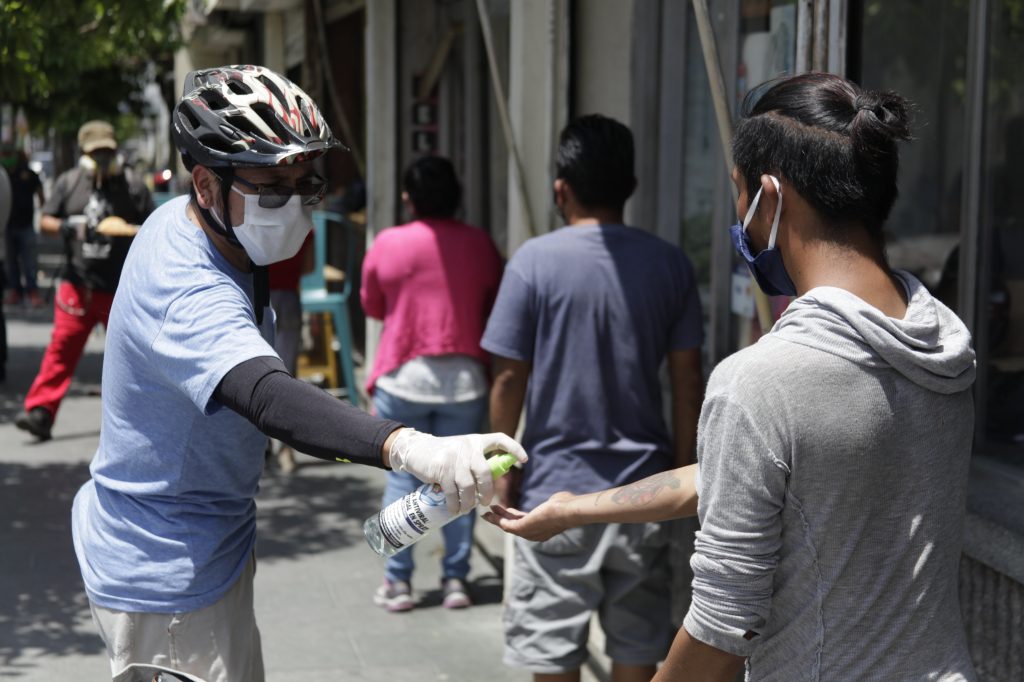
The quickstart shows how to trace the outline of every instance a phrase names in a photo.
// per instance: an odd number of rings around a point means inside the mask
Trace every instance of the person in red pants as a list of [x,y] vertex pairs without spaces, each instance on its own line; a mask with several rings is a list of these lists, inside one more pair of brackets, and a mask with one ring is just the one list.
[[64,236],[65,263],[61,282],[55,297],[53,332],[39,371],[25,399],[24,409],[15,419],[16,426],[42,441],[49,440],[57,411],[67,391],[91,330],[98,324],[106,325],[117,284],[135,231],[153,209],[153,201],[146,187],[125,169],[119,156],[113,126],[103,121],[89,121],[79,129],[78,142],[82,153],[78,165],[57,178],[51,195],[42,208],[41,231]]

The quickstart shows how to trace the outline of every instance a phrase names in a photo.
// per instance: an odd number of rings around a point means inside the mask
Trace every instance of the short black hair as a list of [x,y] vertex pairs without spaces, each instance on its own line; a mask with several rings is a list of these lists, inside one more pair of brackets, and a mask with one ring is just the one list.
[[733,141],[734,162],[750,193],[756,191],[763,174],[776,175],[786,179],[823,217],[833,231],[825,237],[842,242],[847,237],[843,228],[853,223],[861,224],[877,241],[882,242],[882,227],[896,199],[899,158],[897,142],[910,139],[910,106],[898,93],[866,91],[850,81],[829,73],[808,73],[767,82],[748,93]]
[[620,211],[634,190],[636,183],[634,172],[634,144],[632,134],[628,127],[613,119],[599,114],[581,116],[569,123],[560,135],[556,159],[556,177],[568,183],[580,204],[589,208],[610,208]]
[[416,160],[406,169],[403,179],[403,188],[407,194],[418,217],[448,218],[453,216],[458,208],[461,197],[461,188],[457,178],[453,164],[447,158],[436,156],[425,156]]

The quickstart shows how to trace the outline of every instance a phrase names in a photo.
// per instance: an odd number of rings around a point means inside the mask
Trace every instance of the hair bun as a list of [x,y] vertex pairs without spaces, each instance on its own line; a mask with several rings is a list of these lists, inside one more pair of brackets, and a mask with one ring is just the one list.
[[851,124],[851,135],[856,142],[858,138],[872,146],[886,139],[893,142],[910,139],[910,116],[908,104],[900,95],[892,91],[863,91],[856,96],[853,102],[854,114]]

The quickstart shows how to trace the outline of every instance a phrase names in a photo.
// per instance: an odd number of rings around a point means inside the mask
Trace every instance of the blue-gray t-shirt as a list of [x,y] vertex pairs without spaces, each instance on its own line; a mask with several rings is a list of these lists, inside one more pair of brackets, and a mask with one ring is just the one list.
[[531,457],[525,466],[520,507],[528,511],[560,490],[585,493],[625,484],[672,467],[674,450],[663,416],[659,369],[669,351],[699,348],[702,340],[702,315],[692,266],[682,250],[642,230],[620,225],[570,226],[525,242],[508,264],[481,344],[494,355],[533,363],[526,396],[526,420],[522,443]]
[[254,498],[262,468],[266,437],[244,418],[210,398],[226,372],[248,359],[276,355],[272,346],[273,315],[267,309],[262,330],[255,325],[251,275],[235,269],[186,215],[187,197],[164,204],[144,223],[128,255],[110,315],[104,356],[100,444],[90,468],[92,478],[77,493],[72,513],[74,543],[89,599],[103,607],[122,611],[171,613],[197,610],[216,602],[234,583],[252,552],[256,531]]

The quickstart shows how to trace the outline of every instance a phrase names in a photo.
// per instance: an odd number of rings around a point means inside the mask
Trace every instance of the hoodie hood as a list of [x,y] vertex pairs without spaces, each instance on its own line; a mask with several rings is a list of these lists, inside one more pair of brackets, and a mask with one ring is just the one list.
[[952,311],[933,297],[919,280],[904,271],[894,271],[895,275],[904,285],[909,303],[904,319],[891,318],[848,291],[833,287],[816,287],[792,302],[770,332],[777,338],[815,348],[865,366],[877,368],[891,367],[919,386],[943,394],[954,394],[968,389],[974,381],[976,372],[975,356],[969,331]]

